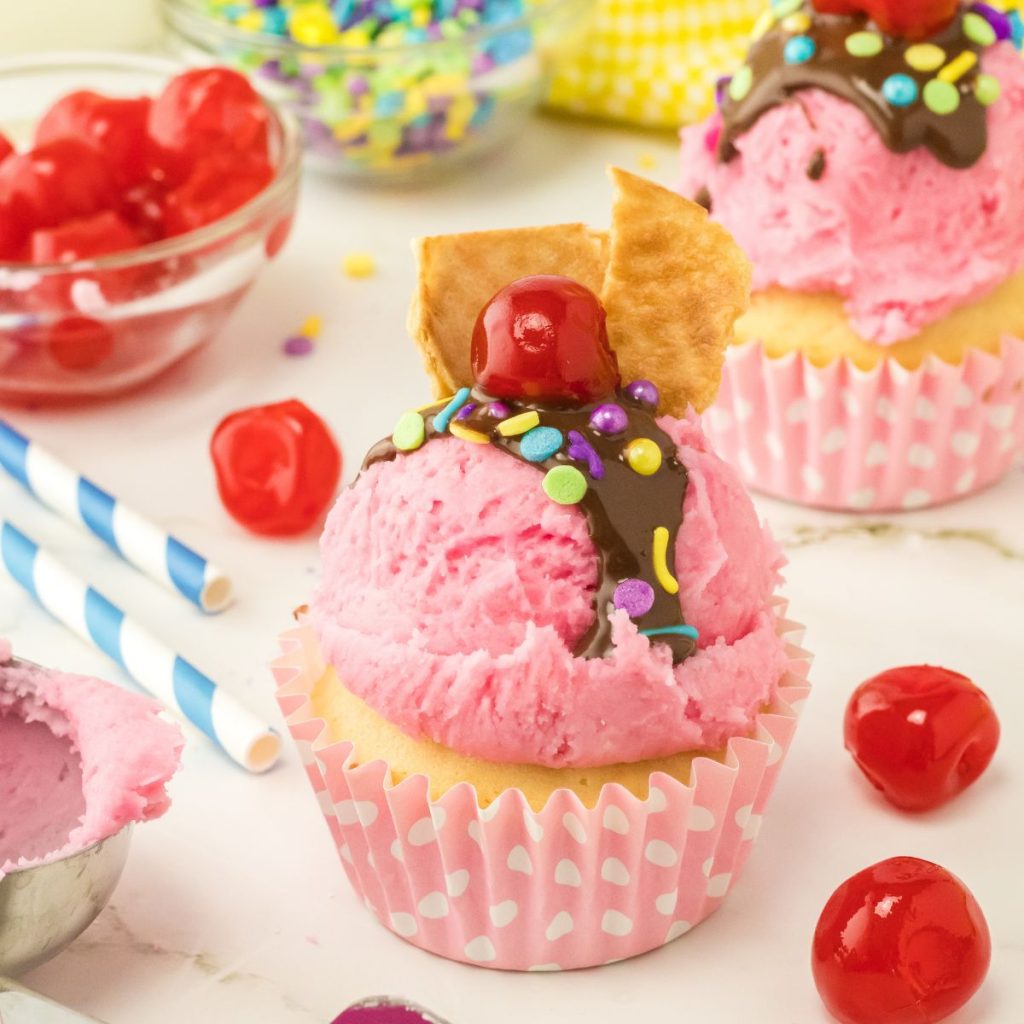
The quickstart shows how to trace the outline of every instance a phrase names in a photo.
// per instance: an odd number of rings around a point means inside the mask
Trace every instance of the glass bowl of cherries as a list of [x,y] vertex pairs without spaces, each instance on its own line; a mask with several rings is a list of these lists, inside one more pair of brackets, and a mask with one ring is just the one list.
[[156,58],[100,55],[69,58],[63,55],[0,61],[0,401],[56,401],[108,395],[130,389],[155,376],[215,336],[265,264],[277,254],[288,236],[298,194],[302,150],[294,123],[257,95],[244,77],[221,67],[182,71],[179,65]]

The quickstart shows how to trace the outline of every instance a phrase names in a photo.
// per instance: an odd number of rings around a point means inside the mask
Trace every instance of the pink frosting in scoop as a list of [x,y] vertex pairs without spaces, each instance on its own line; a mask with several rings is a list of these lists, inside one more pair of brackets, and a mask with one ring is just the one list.
[[770,699],[787,663],[769,603],[783,562],[734,472],[709,450],[697,419],[659,421],[675,442],[690,475],[675,562],[685,619],[700,631],[699,652],[674,668],[668,648],[641,637],[625,612],[616,613],[613,651],[603,659],[576,658],[571,652],[592,621],[597,557],[581,512],[549,501],[541,489],[542,473],[493,448],[450,439],[433,440],[417,453],[373,466],[337,500],[322,537],[323,579],[310,608],[325,657],[336,667],[346,686],[402,730],[483,759],[555,766],[595,766],[715,747],[751,728],[758,708]]
[[[1002,97],[988,110],[989,144],[983,159],[966,171],[947,167],[922,148],[903,155],[892,152],[859,109],[823,91],[807,90],[766,114],[737,143],[738,157],[720,164],[712,151],[719,118],[682,130],[682,194],[694,198],[706,186],[712,199],[712,217],[731,231],[754,263],[754,290],[777,286],[798,292],[832,291],[842,295],[854,329],[864,338],[886,345],[907,338],[961,306],[984,296],[1024,266],[1024,62],[1010,43],[1000,43],[984,56],[985,70],[1002,81]],[[825,154],[826,169],[820,181],[813,181],[805,172],[819,150]]]
[[164,786],[177,769],[183,741],[179,728],[160,719],[157,703],[98,680],[15,664],[3,664],[10,649],[0,640],[0,876],[9,871],[68,856],[118,832],[128,823],[159,817],[170,804]]

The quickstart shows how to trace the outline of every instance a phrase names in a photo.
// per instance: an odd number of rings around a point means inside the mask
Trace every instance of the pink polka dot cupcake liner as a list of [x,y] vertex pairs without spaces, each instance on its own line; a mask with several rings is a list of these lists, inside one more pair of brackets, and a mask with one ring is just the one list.
[[282,656],[273,664],[279,702],[353,889],[383,925],[408,942],[449,959],[496,969],[550,971],[591,967],[643,954],[684,935],[718,908],[739,877],[759,831],[765,809],[796,728],[799,710],[808,693],[809,654],[800,645],[804,628],[786,618],[786,603],[779,600],[776,610],[779,633],[786,641],[789,664],[772,705],[757,717],[755,735],[730,740],[723,760],[697,756],[688,786],[663,773],[654,773],[646,801],[617,785],[605,785],[594,808],[587,808],[571,790],[556,790],[540,813],[533,811],[521,790],[509,789],[484,809],[470,784],[460,784],[433,801],[426,776],[411,776],[394,785],[385,762],[354,764],[352,744],[327,740],[325,723],[315,716],[310,695],[325,670],[314,631],[303,626],[281,636]]
[[1007,336],[998,357],[975,350],[957,367],[931,356],[918,370],[909,371],[890,359],[872,371],[862,371],[845,358],[819,369],[798,352],[779,358],[768,357],[758,342],[728,350],[718,401],[704,416],[704,425],[720,456],[735,466],[749,487],[772,496],[824,509],[851,511],[888,511],[933,506],[975,493],[995,483],[1010,470],[1024,449],[1024,341]]

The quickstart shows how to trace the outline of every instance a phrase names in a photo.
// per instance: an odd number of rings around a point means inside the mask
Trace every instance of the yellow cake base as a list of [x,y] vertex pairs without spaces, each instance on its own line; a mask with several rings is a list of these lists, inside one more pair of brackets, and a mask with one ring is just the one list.
[[995,355],[999,352],[1002,338],[1008,335],[1024,338],[1024,276],[1023,272],[1012,277],[985,298],[960,308],[915,336],[892,345],[880,345],[861,338],[852,328],[838,296],[828,293],[806,294],[776,288],[753,294],[751,308],[736,324],[736,345],[760,340],[770,357],[777,358],[794,351],[803,352],[814,366],[823,367],[845,356],[862,370],[872,370],[890,357],[909,370],[917,369],[930,354],[952,365],[959,365],[971,349],[978,349]]
[[464,756],[430,740],[414,740],[390,723],[342,685],[335,671],[329,667],[315,686],[312,701],[316,716],[325,720],[330,742],[348,741],[354,743],[356,764],[379,760],[388,763],[395,784],[413,774],[423,774],[429,779],[432,798],[437,799],[455,785],[465,782],[475,787],[481,807],[486,807],[508,788],[519,788],[536,811],[542,810],[553,791],[570,788],[587,808],[596,806],[603,785],[617,782],[641,799],[647,799],[651,774],[660,771],[688,785],[692,762],[697,755],[724,761],[725,751],[685,753],[666,758],[586,769],[576,768],[553,769],[534,765],[497,763]]

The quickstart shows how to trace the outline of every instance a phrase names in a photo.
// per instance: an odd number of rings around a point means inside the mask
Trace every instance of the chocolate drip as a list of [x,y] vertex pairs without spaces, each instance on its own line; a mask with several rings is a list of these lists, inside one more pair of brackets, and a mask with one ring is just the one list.
[[[566,407],[529,401],[502,400],[513,416],[534,410],[540,415],[541,426],[557,428],[565,439],[559,452],[541,462],[528,461],[521,452],[522,436],[504,437],[497,428],[502,421],[487,412],[492,398],[477,389],[463,408],[476,404],[470,413],[458,419],[460,426],[486,436],[492,446],[544,473],[557,466],[573,465],[585,475],[588,487],[579,505],[598,553],[599,579],[595,600],[595,620],[574,651],[576,657],[601,658],[612,650],[610,613],[614,610],[613,596],[618,585],[626,579],[643,579],[654,589],[654,603],[646,614],[632,618],[639,630],[657,630],[683,626],[678,594],[668,593],[657,579],[652,548],[655,529],[664,526],[669,536],[665,563],[674,577],[675,547],[688,480],[687,471],[677,457],[674,441],[657,425],[655,412],[624,393],[584,407]],[[631,468],[624,453],[630,441],[643,438],[653,441],[662,453],[662,464],[655,474],[643,477]],[[588,425],[593,411],[612,400],[627,413],[626,429],[613,435],[600,433]],[[582,435],[593,449],[605,474],[595,479],[584,459],[569,458],[570,430]],[[683,635],[652,636],[652,641],[669,645],[676,665],[695,652],[695,640]],[[366,456],[362,471],[380,461],[390,461],[402,454],[388,438],[375,445]],[[441,403],[422,413],[426,424],[426,442],[449,435],[436,430],[433,422],[446,403]]]
[[[852,17],[818,14],[810,3],[802,9],[812,22],[803,34],[814,42],[814,54],[803,63],[786,63],[786,47],[795,37],[778,22],[751,47],[746,63],[753,75],[749,91],[738,101],[725,88],[722,101],[723,128],[718,149],[719,160],[727,162],[737,155],[736,139],[749,130],[766,112],[792,98],[798,91],[817,87],[856,105],[870,120],[890,150],[903,154],[923,145],[947,166],[963,169],[973,166],[987,150],[987,108],[976,98],[974,86],[981,71],[980,58],[986,47],[969,38],[964,29],[964,7],[949,25],[929,38],[926,43],[944,50],[944,66],[966,52],[976,55],[977,61],[953,82],[961,100],[956,110],[943,114],[932,110],[924,100],[925,86],[936,78],[939,68],[926,71],[915,70],[906,60],[907,51],[921,43],[884,35],[863,15]],[[887,100],[882,85],[894,75],[906,76],[916,84],[917,97],[906,106],[894,105]],[[867,31],[882,38],[880,52],[870,56],[854,56],[847,48],[848,37]]]
[[709,214],[712,212],[713,202],[711,194],[707,186],[705,184],[695,196],[694,201],[705,209]]

